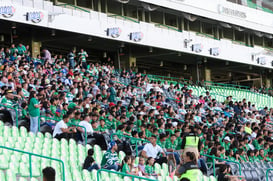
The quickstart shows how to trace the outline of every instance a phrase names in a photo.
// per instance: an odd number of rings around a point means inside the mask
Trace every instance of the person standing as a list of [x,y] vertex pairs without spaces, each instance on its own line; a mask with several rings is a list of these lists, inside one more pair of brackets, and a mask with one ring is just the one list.
[[109,82],[108,95],[108,101],[116,104],[116,91],[114,87],[114,83],[113,82]]
[[38,129],[38,122],[40,115],[40,109],[42,105],[38,103],[37,96],[35,91],[32,91],[30,94],[28,104],[28,108],[30,119],[30,131],[34,133],[35,134],[37,133]]
[[68,53],[69,65],[70,68],[74,69],[75,65],[75,59],[74,61],[75,57],[75,50],[71,50],[69,54]]
[[196,134],[193,126],[190,126],[189,129],[189,134],[184,137],[182,141],[182,145],[181,147],[183,155],[183,158],[185,158],[187,152],[193,152],[196,158],[194,159],[198,160],[199,156],[199,151],[200,153],[202,143],[199,138]]
[[85,69],[87,69],[87,66],[86,59],[88,56],[87,52],[82,49],[81,49],[79,53],[78,54],[79,59],[81,62],[82,67]]

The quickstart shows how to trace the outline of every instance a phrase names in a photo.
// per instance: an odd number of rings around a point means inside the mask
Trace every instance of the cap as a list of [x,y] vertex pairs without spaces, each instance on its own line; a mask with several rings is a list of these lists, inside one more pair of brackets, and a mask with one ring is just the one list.
[[116,143],[115,141],[111,141],[109,144],[109,150],[111,150]]
[[231,141],[229,136],[227,136],[223,139],[226,141],[230,141],[229,142]]

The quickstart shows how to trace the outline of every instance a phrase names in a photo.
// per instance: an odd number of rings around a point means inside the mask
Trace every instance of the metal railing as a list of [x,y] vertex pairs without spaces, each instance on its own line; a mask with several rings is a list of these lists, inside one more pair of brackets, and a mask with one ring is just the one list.
[[123,19],[124,20],[128,20],[135,23],[141,23],[137,20],[126,16],[124,16],[116,14],[112,14],[114,15],[108,15],[108,17],[119,18]]
[[270,168],[266,170],[266,181],[269,181],[268,175],[269,173],[269,171],[273,171],[273,169],[271,168]]
[[118,136],[128,138],[130,139],[130,141],[134,140],[137,142],[135,143],[136,149],[136,155],[138,155],[138,143],[140,142],[144,142],[149,143],[150,141],[139,138],[132,137],[127,135],[117,134],[118,133],[113,133],[113,135],[112,133],[110,137],[112,142],[114,136],[120,137]]
[[91,12],[85,9],[71,4],[66,3],[64,4],[58,4],[55,6],[61,6],[65,8],[69,7],[75,9],[73,10],[78,10],[89,13]]
[[156,180],[144,177],[136,176],[137,175],[132,175],[121,172],[114,171],[105,169],[99,169],[97,172],[97,181],[100,181],[99,176],[100,178],[100,172],[107,172],[113,174],[115,174],[123,176],[127,176],[132,178],[132,181],[134,181],[136,179],[143,180],[152,181],[156,181]]
[[[15,107],[8,106],[3,104],[0,104],[0,107],[2,107],[14,110],[16,114],[16,127],[18,127],[18,105],[15,105]],[[11,114],[11,116],[12,116],[12,115]]]
[[16,149],[4,146],[1,146],[0,144],[0,148],[2,149],[6,149],[11,151],[20,152],[18,153],[28,154],[29,156],[29,168],[30,178],[32,178],[32,161],[31,157],[33,156],[42,158],[49,159],[55,161],[60,162],[62,166],[62,180],[65,181],[65,169],[64,162],[62,160],[50,157],[37,154],[29,152],[28,152],[21,150]]
[[[84,129],[85,141],[85,145],[87,145],[87,132],[85,127],[83,126],[81,126],[77,124],[71,123],[67,123],[70,125],[77,126],[75,127],[80,127]],[[44,116],[40,116],[40,117],[41,119],[41,117],[46,119],[44,120],[53,120],[57,122],[61,121],[61,120],[51,117]],[[38,125],[39,128],[39,132],[40,130],[40,123],[39,123],[39,127]],[[39,121],[40,122],[40,118],[39,120]]]
[[215,155],[199,154],[206,157],[212,158],[213,168],[213,172],[214,176],[216,176],[215,161],[215,159],[226,161],[234,163],[238,165],[239,167],[239,173],[241,176],[241,166],[239,162],[226,159],[214,156]]
[[169,30],[173,30],[178,32],[182,32],[182,30],[180,30],[176,27],[171,26],[158,23],[159,24],[155,24],[156,27],[163,27],[168,29]]

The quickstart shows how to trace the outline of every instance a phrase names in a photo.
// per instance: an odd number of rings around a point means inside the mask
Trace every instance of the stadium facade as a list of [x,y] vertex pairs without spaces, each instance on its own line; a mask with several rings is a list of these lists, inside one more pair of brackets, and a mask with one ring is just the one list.
[[115,60],[117,67],[122,68],[136,68],[141,71],[172,76],[182,76],[196,80],[217,81],[225,83],[230,83],[259,86],[264,85],[270,88],[272,81],[273,57],[273,13],[270,1],[234,1],[219,0],[215,1],[209,0],[92,0],[56,0],[52,1],[32,0],[0,0],[0,44],[22,41],[27,42],[31,45],[33,55],[40,54],[40,47],[47,47],[56,52],[66,52],[73,48],[85,48],[91,55],[91,60],[110,57]]

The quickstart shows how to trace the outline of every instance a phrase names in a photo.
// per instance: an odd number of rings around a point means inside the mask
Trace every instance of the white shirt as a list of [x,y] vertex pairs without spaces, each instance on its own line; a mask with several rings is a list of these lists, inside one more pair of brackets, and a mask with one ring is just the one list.
[[86,121],[80,121],[79,125],[82,126],[86,128],[86,132],[92,134],[93,134],[93,129],[91,125],[91,124]]
[[66,128],[64,129],[68,128],[67,124],[62,120],[63,121],[59,121],[56,125],[53,132],[53,137],[54,137],[58,134],[62,134],[63,133],[61,129],[62,128]]
[[145,145],[143,150],[145,151],[147,156],[150,157],[156,158],[158,153],[161,152],[159,153],[163,152],[162,148],[158,145],[155,146],[155,147],[150,143],[149,143]]

